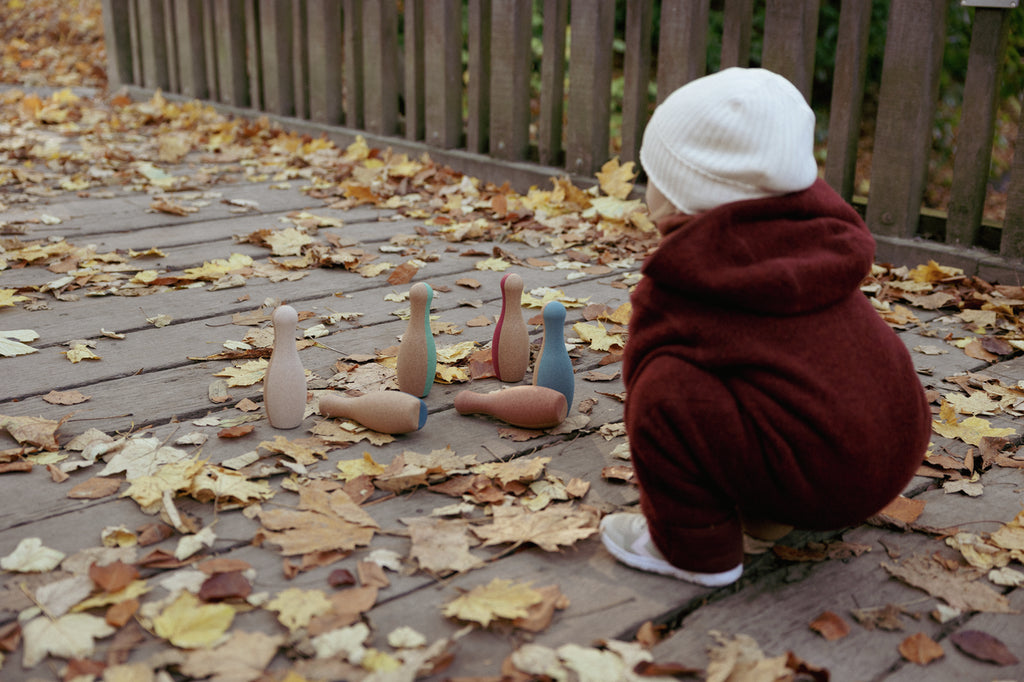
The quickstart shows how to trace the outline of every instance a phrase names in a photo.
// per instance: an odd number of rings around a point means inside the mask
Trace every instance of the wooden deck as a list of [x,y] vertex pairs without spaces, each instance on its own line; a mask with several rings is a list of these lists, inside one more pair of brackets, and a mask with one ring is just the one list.
[[[867,525],[836,534],[793,533],[778,544],[812,550],[811,542],[853,542],[871,548],[863,554],[817,561],[787,561],[771,551],[748,556],[746,576],[737,585],[715,591],[635,571],[614,562],[594,535],[552,553],[529,543],[472,547],[482,567],[439,577],[418,569],[410,554],[409,522],[459,500],[421,488],[395,495],[379,490],[361,507],[380,526],[371,542],[333,563],[286,577],[283,554],[273,542],[255,543],[262,526],[258,515],[183,496],[174,499],[177,510],[215,533],[217,540],[177,568],[141,568],[148,587],[139,621],[147,625],[146,603],[167,599],[168,578],[193,579],[197,562],[216,556],[250,563],[253,589],[270,599],[291,588],[337,594],[328,577],[342,567],[357,575],[357,564],[376,550],[393,550],[402,560],[362,619],[372,628],[366,645],[394,654],[386,636],[400,626],[412,626],[431,642],[457,636],[465,623],[443,616],[443,607],[464,592],[498,578],[558,588],[569,603],[537,634],[503,623],[474,627],[453,644],[451,665],[429,679],[498,677],[504,659],[522,644],[593,646],[604,639],[631,640],[645,622],[668,626],[671,634],[652,649],[655,660],[704,669],[714,629],[730,638],[741,633],[753,637],[769,657],[791,652],[842,680],[1024,679],[1024,663],[1002,668],[966,657],[948,639],[964,629],[988,632],[1024,658],[1024,634],[1019,615],[968,612],[942,625],[928,615],[939,601],[891,577],[883,567],[920,555],[958,556],[935,535]],[[265,465],[280,459],[259,445],[276,438],[305,439],[322,419],[311,413],[296,431],[277,431],[260,417],[249,434],[228,439],[217,435],[237,418],[263,415],[236,407],[244,399],[261,402],[261,385],[230,388],[227,402],[211,403],[208,391],[231,360],[197,360],[226,350],[224,344],[266,326],[273,302],[287,302],[306,314],[299,327],[309,329],[333,313],[362,313],[337,323],[300,354],[313,391],[349,387],[374,371],[373,356],[396,344],[406,325],[395,313],[406,304],[385,299],[410,287],[339,268],[310,268],[295,282],[248,276],[241,287],[213,290],[209,283],[137,296],[88,296],[89,284],[71,301],[49,293],[33,294],[34,304],[0,308],[0,330],[33,329],[35,354],[0,359],[0,415],[65,420],[57,432],[66,463],[82,459],[66,447],[72,438],[93,428],[113,436],[150,437],[215,464],[258,450]],[[285,189],[271,181],[215,185],[198,211],[182,217],[148,210],[152,197],[118,190],[106,198],[63,196],[0,214],[8,222],[48,215],[61,219],[58,224],[29,223],[23,241],[51,238],[124,255],[133,268],[170,276],[237,253],[265,266],[273,258],[266,247],[232,240],[259,230],[286,228],[297,210],[342,221],[340,226],[320,227],[315,239],[363,249],[395,264],[418,258],[424,262],[413,280],[432,284],[436,321],[462,332],[436,336],[439,348],[470,340],[485,348],[494,326],[471,326],[470,319],[498,314],[500,271],[476,269],[498,247],[531,289],[546,286],[613,310],[625,302],[639,263],[627,269],[575,270],[543,266],[569,259],[516,241],[448,243],[435,227],[376,208],[331,209],[300,191],[301,180]],[[621,379],[592,381],[622,366],[598,364],[608,355],[582,346],[575,352],[576,400],[564,428],[518,440],[490,418],[459,416],[452,399],[460,389],[487,391],[500,387],[494,378],[434,387],[427,400],[431,414],[424,429],[379,446],[365,442],[331,449],[313,463],[262,476],[276,494],[259,505],[263,512],[298,508],[297,489],[337,481],[337,462],[369,457],[385,466],[402,453],[444,450],[490,463],[545,458],[547,475],[566,481],[579,477],[591,487],[572,507],[603,513],[636,503],[634,487],[602,477],[602,468],[627,464],[612,453],[625,439],[614,427],[622,422]],[[132,532],[156,520],[126,496],[127,483],[101,499],[73,499],[68,491],[101,473],[102,461],[55,483],[45,465],[0,476],[0,556],[8,556],[23,538],[33,537],[69,556],[100,546],[103,529],[120,526]],[[1021,469],[995,466],[983,474],[984,495],[947,494],[929,477],[916,478],[907,494],[927,503],[917,525],[991,532],[1014,517],[1023,505]],[[962,321],[917,310],[923,322],[901,332],[910,346],[943,346],[945,355],[914,353],[928,385],[955,391],[943,378],[958,372],[982,370],[1012,386],[1023,377],[1021,359],[988,365],[943,342],[945,335],[968,336]],[[292,640],[265,600],[262,608],[238,609],[230,632],[257,631],[280,637],[268,679],[354,679],[337,660],[311,663],[312,650],[299,631]],[[138,638],[127,659],[180,673],[187,652],[129,620]],[[66,573],[6,573],[0,603],[4,623],[31,605],[25,594]],[[51,657],[25,670],[22,646],[7,654],[0,675],[3,680],[60,680],[65,661]],[[940,642],[946,656],[926,667],[904,661],[897,646],[916,631]],[[38,266],[0,270],[0,290],[43,285],[64,276]],[[857,625],[850,610],[887,606],[902,608],[902,632]],[[809,628],[809,623],[828,610],[851,624],[851,634],[831,642]],[[70,363],[64,353],[72,339],[90,339],[100,359]],[[153,545],[124,549],[126,563],[140,562],[155,548],[175,552],[181,533]],[[86,402],[64,407],[43,400],[49,392],[72,390],[90,396]],[[118,661],[119,637],[107,636],[88,659]],[[1024,606],[1024,589],[999,588],[1016,610]],[[936,448],[962,455],[967,445],[936,436]],[[195,431],[208,437],[202,446],[173,444]],[[1003,412],[992,424],[1020,428],[1020,419]],[[227,200],[257,202],[258,209],[240,213]],[[584,307],[570,308],[567,326],[583,320]],[[154,248],[163,254],[140,260],[126,256]],[[172,318],[166,327],[147,321],[160,315]],[[0,433],[0,447],[14,449],[14,441]],[[464,277],[479,281],[478,290],[459,284]],[[466,515],[484,523],[482,506]],[[531,324],[531,339],[539,342],[541,327]],[[407,243],[402,253],[384,247]]]

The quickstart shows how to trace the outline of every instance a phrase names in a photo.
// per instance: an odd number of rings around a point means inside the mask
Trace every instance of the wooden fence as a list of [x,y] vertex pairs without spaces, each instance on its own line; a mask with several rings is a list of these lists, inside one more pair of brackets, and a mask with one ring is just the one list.
[[[660,23],[654,27],[655,0],[617,0],[624,9],[625,25],[617,26],[615,0],[102,0],[111,84],[174,93],[354,133],[358,130],[395,144],[410,143],[505,167],[510,176],[527,166],[548,173],[590,176],[613,155],[634,161],[651,107],[677,87],[705,73],[711,0],[660,0]],[[983,225],[982,215],[988,184],[1000,69],[1008,34],[1010,8],[976,7],[957,143],[947,218],[937,223],[921,220],[950,0],[891,0],[890,5],[865,217],[876,236],[905,240],[922,235],[957,246],[984,246],[1014,260],[1024,256],[1024,138],[1013,161],[1003,228]],[[842,0],[823,177],[848,200],[855,203],[854,186],[865,86],[871,0]],[[787,77],[809,98],[821,0],[757,0],[765,3],[761,65]],[[722,0],[721,67],[750,65],[754,0]],[[615,72],[622,72],[621,149],[611,149],[612,80]],[[540,57],[536,57],[532,23],[535,5],[543,18]],[[617,37],[628,47],[617,64],[612,46]],[[968,0],[968,4],[1011,4]]]

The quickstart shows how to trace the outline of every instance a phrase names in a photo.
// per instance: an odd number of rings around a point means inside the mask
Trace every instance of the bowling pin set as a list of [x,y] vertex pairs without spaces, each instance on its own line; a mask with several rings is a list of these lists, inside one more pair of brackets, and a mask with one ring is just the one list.
[[[425,398],[431,389],[436,371],[436,350],[429,319],[433,290],[421,281],[410,288],[410,322],[401,342],[397,362],[398,391],[381,391],[353,397],[326,392],[318,401],[321,415],[350,419],[381,433],[396,434],[411,432],[423,428],[427,417]],[[527,428],[552,428],[564,420],[573,401],[574,389],[573,369],[564,341],[565,308],[559,301],[551,301],[543,309],[543,341],[535,366],[532,384],[512,387],[486,394],[465,390],[456,395],[454,402],[457,412],[463,415],[482,414],[494,417],[512,425]],[[306,398],[305,374],[294,341],[298,317],[294,308],[283,304],[273,312],[274,345],[264,381],[264,406],[269,423],[279,429],[295,429],[303,420]],[[501,312],[492,339],[492,358],[495,374],[502,382],[513,383],[524,380],[530,360],[529,338],[521,307],[523,280],[518,274],[508,273],[501,280],[502,302]]]

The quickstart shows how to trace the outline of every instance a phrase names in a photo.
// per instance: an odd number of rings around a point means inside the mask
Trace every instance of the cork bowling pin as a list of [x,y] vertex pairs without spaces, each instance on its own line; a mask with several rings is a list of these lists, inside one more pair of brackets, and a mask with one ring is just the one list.
[[527,328],[522,315],[521,299],[524,285],[521,276],[515,273],[508,273],[501,279],[502,303],[501,312],[492,339],[491,354],[495,375],[503,382],[519,382],[524,378],[529,364],[530,354]]
[[269,423],[276,429],[293,429],[301,424],[304,414],[307,390],[304,370],[299,357],[295,342],[295,335],[298,318],[296,310],[289,305],[282,305],[275,309],[272,318],[274,341],[272,353],[264,378],[264,407]]
[[400,434],[415,431],[423,427],[427,418],[427,407],[423,400],[404,392],[396,391],[376,391],[356,397],[347,396],[336,393],[325,393],[319,399],[319,412],[325,416],[347,418],[375,431],[387,434]]
[[551,428],[558,425],[565,419],[568,409],[564,395],[556,390],[540,386],[524,385],[509,388],[485,394],[464,390],[457,394],[453,404],[460,415],[483,414],[494,417],[512,425],[525,428],[538,429]]
[[428,284],[421,282],[413,285],[410,290],[410,317],[408,326],[401,343],[397,360],[397,375],[399,388],[403,391],[419,398],[426,397],[432,386],[436,370],[436,347],[430,327],[429,317],[433,291]]
[[533,385],[554,389],[564,395],[567,406],[571,409],[574,393],[574,377],[572,365],[564,341],[564,324],[566,313],[564,305],[558,301],[551,301],[543,308],[543,342],[534,368]]

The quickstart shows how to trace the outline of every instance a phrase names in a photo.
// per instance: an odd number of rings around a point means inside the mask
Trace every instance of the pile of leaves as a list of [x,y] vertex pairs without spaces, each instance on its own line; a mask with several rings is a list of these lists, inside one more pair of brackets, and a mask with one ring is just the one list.
[[49,86],[85,86],[103,89],[107,86],[105,45],[103,35],[100,0],[75,0],[68,2],[29,0],[5,0],[1,9],[0,36],[0,83],[10,83]]

